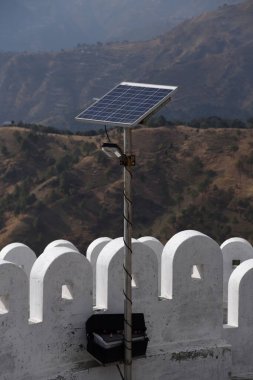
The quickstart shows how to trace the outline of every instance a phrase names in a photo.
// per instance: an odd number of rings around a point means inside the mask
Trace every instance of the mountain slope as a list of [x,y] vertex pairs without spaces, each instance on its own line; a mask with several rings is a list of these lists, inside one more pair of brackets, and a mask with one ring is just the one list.
[[[109,160],[99,149],[105,137],[100,135],[92,137],[54,135],[13,127],[2,127],[0,137],[0,247],[17,240],[30,245],[38,254],[52,240],[62,238],[72,241],[83,253],[92,240],[101,236],[117,237],[122,235],[123,225],[122,167],[115,160]],[[240,236],[253,241],[253,195],[252,157],[253,135],[251,129],[195,129],[182,126],[150,129],[144,128],[134,130],[133,136],[134,150],[137,160],[137,165],[133,171],[134,205],[134,236],[153,235],[165,242],[175,233],[184,229],[195,229],[207,234],[220,242],[232,236]],[[109,133],[112,140],[122,145],[122,131],[113,130]]]
[[101,96],[113,86],[123,80],[179,85],[178,97],[168,108],[168,117],[186,119],[202,115],[216,115],[247,118],[252,116],[253,102],[252,88],[253,84],[253,31],[252,24],[253,2],[249,0],[241,4],[222,7],[216,12],[204,14],[194,19],[185,22],[159,38],[145,42],[87,45],[80,45],[77,49],[51,53],[0,53],[0,121],[11,120],[22,120],[66,127],[73,127],[73,118],[92,98]]
[[[137,40],[152,38],[174,26],[187,18],[195,16],[201,12],[213,9],[223,4],[225,0],[182,0],[178,1],[174,0],[109,0],[105,1],[99,0],[56,0],[35,0],[3,0],[0,4],[0,50],[10,51],[35,50],[48,50],[74,47],[78,43],[94,43],[98,41]],[[239,2],[239,0],[226,0],[227,5]]]
[[[221,115],[227,117],[248,117],[252,115],[253,109],[253,73],[252,69],[253,61],[253,29],[252,25],[253,9],[253,1],[247,1],[237,6],[224,6],[215,12],[204,14],[190,21],[185,22],[171,32],[161,38],[159,52],[155,56],[153,62],[149,63],[145,80],[151,78],[155,82],[170,82],[178,84],[181,88],[181,100],[171,107],[170,113],[174,112],[184,119],[198,115]],[[186,108],[186,112],[181,111]]]

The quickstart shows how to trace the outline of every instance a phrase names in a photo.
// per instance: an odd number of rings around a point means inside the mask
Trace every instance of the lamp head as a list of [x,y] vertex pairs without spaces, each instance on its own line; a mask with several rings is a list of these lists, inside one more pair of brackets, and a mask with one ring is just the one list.
[[116,144],[112,143],[103,143],[102,147],[102,151],[109,157],[112,158],[121,158],[123,154],[120,147]]

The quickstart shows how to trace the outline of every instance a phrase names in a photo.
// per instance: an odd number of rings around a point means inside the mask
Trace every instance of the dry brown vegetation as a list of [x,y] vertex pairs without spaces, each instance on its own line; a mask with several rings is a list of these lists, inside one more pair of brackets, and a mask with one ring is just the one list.
[[[0,226],[0,246],[19,240],[29,245],[39,254],[45,245],[54,239],[63,238],[70,240],[84,252],[91,241],[100,236],[116,237],[122,235],[123,222],[122,217],[122,168],[115,162],[106,158],[99,148],[105,137],[100,135],[91,137],[55,135],[13,127],[2,127],[0,141]],[[253,241],[253,129],[199,129],[182,126],[172,127],[146,128],[134,130],[134,148],[137,158],[137,165],[134,169],[134,235],[137,237],[150,234],[160,239],[165,243],[174,233],[184,229],[198,229],[220,242],[229,237],[238,235]],[[122,143],[121,131],[111,130],[111,140]]]

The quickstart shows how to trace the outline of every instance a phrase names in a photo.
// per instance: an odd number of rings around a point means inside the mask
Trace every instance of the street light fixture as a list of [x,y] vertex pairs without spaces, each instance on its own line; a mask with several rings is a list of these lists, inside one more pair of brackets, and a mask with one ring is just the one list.
[[132,219],[132,168],[135,164],[135,157],[132,153],[132,128],[142,123],[163,106],[171,100],[171,96],[178,87],[126,82],[122,82],[89,107],[76,117],[76,119],[86,123],[100,124],[119,127],[123,127],[124,131],[124,150],[123,154],[119,146],[110,142],[102,144],[102,149],[110,158],[115,157],[119,158],[120,162],[124,167],[124,243],[125,247],[124,264],[124,334],[124,380],[132,380],[132,230],[133,226]]
[[103,143],[102,147],[102,151],[110,158],[118,158],[122,157],[123,154],[121,149],[117,144],[113,143]]
[[109,142],[111,143],[103,143],[101,148],[104,153],[110,158],[117,158],[120,160],[120,164],[124,166],[135,166],[135,155],[132,154],[128,155],[127,155],[121,151],[123,150],[116,144],[114,143]]

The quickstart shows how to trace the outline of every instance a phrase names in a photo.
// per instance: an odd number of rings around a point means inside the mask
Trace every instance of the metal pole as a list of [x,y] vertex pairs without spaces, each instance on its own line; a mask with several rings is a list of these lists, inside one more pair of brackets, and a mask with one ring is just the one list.
[[[130,160],[129,159],[124,167],[124,239],[125,247],[124,262],[125,280],[124,293],[125,297],[124,302],[124,345],[125,349],[124,360],[124,380],[132,380],[132,182],[132,170]],[[128,158],[132,153],[132,132],[131,128],[124,128],[124,153]]]

